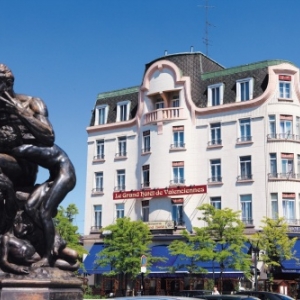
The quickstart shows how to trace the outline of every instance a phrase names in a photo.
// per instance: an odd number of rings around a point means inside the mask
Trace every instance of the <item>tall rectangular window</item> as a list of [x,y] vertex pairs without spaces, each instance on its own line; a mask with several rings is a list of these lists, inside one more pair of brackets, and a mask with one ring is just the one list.
[[143,134],[143,149],[142,151],[143,153],[150,152],[151,149],[150,144],[150,130],[146,130],[148,131],[144,131]]
[[275,178],[277,178],[277,158],[276,153],[270,153],[270,177]]
[[240,80],[239,79],[236,83],[237,89],[236,91],[237,95],[237,101],[247,101],[253,99],[253,87],[254,83],[253,78],[248,78]]
[[142,221],[145,222],[149,222],[149,200],[144,200],[146,201],[142,201]]
[[173,201],[172,210],[172,220],[174,221],[175,225],[180,226],[184,225],[183,207],[183,201],[179,200],[181,201]]
[[184,174],[184,162],[182,161],[177,161],[172,163],[173,175],[173,179],[172,183],[175,184],[183,184],[185,183]]
[[210,204],[216,209],[221,209],[221,197],[211,197],[210,200]]
[[219,83],[214,85],[208,86],[208,106],[217,106],[223,104],[223,97],[224,85],[223,83]]
[[102,227],[102,205],[94,205],[94,227],[97,227],[94,229],[98,229]]
[[222,181],[221,172],[221,160],[219,159],[215,159],[210,161],[211,169],[211,182],[220,182]]
[[297,179],[299,179],[300,177],[300,155],[297,155]]
[[95,175],[95,185],[94,192],[102,192],[103,190],[103,172],[96,172]]
[[210,145],[220,145],[222,144],[221,137],[221,123],[213,123],[215,124],[210,124],[210,139],[211,137]]
[[246,118],[248,119],[243,119],[239,120],[240,128],[240,141],[243,142],[247,141],[251,141],[251,123],[250,118]]
[[172,100],[172,107],[180,107],[179,95],[178,94],[174,94],[176,95],[173,95]]
[[125,170],[117,170],[117,185],[116,190],[122,191],[120,190],[125,190]]
[[290,115],[280,115],[280,138],[285,139],[290,139],[293,133],[293,121],[292,123],[293,117]]
[[282,196],[282,201],[283,217],[286,219],[287,223],[292,224],[295,222],[295,194],[293,193],[283,193]]
[[296,119],[296,130],[295,135],[296,133],[296,139],[299,140],[300,140],[300,117],[297,116]]
[[276,193],[271,193],[271,215],[273,220],[278,219],[278,194]]
[[156,100],[155,105],[155,109],[160,109],[164,108],[164,103],[163,99],[159,98],[157,99]]
[[95,159],[104,159],[105,155],[104,154],[104,140],[97,140],[96,143],[96,154]]
[[251,160],[251,156],[242,156],[244,157],[240,157],[240,169],[241,173],[240,178],[242,180],[247,180],[252,179],[252,175]]
[[185,147],[184,138],[184,126],[173,126],[173,145],[172,143],[171,148],[183,148]]
[[276,138],[276,122],[275,115],[269,115],[269,138],[273,138],[272,139]]
[[292,153],[281,153],[281,157],[282,173],[282,177],[286,177],[293,178],[294,176],[294,154]]
[[127,155],[127,138],[125,137],[119,137],[118,140],[118,152],[116,156],[121,157],[126,157]]
[[279,75],[279,96],[280,98],[289,99],[291,98],[291,76],[281,75]]
[[142,186],[143,188],[148,187],[150,187],[150,167],[149,165],[146,165],[142,166],[142,174],[143,178],[142,179],[143,181]]
[[240,197],[242,216],[242,220],[246,225],[249,224],[253,224],[252,207],[252,195],[250,194],[248,195],[241,195]]
[[95,110],[95,125],[102,125],[107,123],[108,107],[107,105],[100,105],[102,106],[97,106]]
[[116,204],[116,217],[117,219],[122,218],[124,218],[125,213],[124,210],[124,203],[119,203],[121,204]]
[[129,120],[129,118],[130,106],[131,102],[127,100],[125,101],[119,102],[117,105],[117,122],[120,121],[125,121]]

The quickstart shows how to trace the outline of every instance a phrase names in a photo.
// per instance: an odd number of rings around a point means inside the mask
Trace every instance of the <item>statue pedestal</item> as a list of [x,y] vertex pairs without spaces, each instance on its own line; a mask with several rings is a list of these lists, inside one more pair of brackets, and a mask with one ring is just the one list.
[[0,300],[83,300],[82,281],[75,276],[72,272],[64,271],[54,268],[38,268],[40,269],[33,270],[27,275],[17,275],[4,273],[0,273]]

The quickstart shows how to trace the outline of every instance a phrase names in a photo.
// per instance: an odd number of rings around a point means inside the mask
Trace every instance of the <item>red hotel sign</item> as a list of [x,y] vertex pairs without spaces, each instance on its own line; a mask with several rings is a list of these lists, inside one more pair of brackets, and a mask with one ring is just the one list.
[[120,200],[136,198],[147,198],[168,197],[181,196],[185,195],[196,194],[201,194],[206,193],[207,189],[207,185],[199,185],[195,186],[183,186],[164,188],[150,189],[131,191],[126,191],[114,192],[113,195],[113,200]]

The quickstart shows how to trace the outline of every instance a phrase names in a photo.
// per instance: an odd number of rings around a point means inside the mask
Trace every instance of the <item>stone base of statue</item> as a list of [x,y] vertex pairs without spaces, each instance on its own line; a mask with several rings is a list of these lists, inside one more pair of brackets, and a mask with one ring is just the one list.
[[17,275],[0,272],[0,300],[83,300],[82,281],[75,276],[74,273],[67,271],[63,271],[56,268],[38,268],[40,269],[33,270],[27,275]]

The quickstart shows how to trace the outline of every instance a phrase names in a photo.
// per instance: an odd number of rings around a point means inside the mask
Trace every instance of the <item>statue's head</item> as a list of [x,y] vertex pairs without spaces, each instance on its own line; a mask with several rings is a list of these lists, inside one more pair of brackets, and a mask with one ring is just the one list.
[[11,89],[13,88],[14,80],[14,76],[12,72],[6,65],[2,64],[0,64],[0,88],[1,90],[6,89]]

